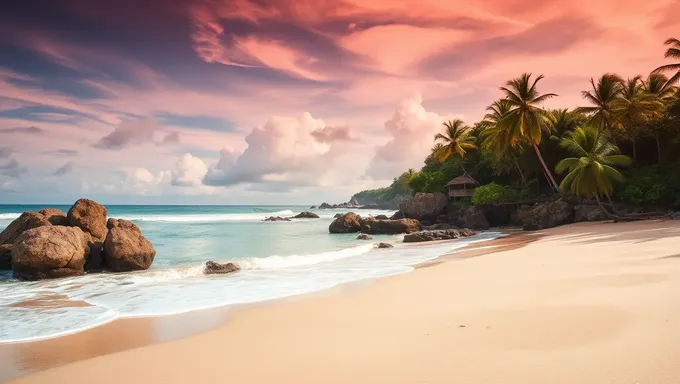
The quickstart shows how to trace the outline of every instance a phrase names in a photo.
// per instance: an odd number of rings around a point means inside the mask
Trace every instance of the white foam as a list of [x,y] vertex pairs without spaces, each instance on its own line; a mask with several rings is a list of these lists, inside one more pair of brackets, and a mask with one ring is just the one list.
[[17,218],[22,214],[20,213],[16,213],[13,212],[9,213],[0,213],[0,220],[13,220]]
[[175,222],[198,223],[204,223],[237,221],[259,221],[271,216],[292,215],[295,213],[289,209],[275,212],[267,212],[228,214],[185,214],[163,215],[154,214],[142,215],[122,215],[117,217],[124,220],[147,222]]
[[305,266],[318,264],[364,254],[368,252],[375,247],[371,243],[360,246],[334,251],[330,251],[316,254],[280,256],[276,255],[260,258],[252,258],[234,261],[237,265],[243,269],[276,269],[300,266]]

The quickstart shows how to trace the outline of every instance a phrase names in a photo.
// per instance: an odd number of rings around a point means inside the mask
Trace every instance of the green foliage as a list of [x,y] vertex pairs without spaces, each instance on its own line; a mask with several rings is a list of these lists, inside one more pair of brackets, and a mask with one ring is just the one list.
[[662,167],[657,165],[638,168],[630,171],[627,176],[627,183],[617,193],[615,197],[632,204],[649,205],[680,206],[680,176],[677,171],[679,164],[667,167]]
[[411,190],[409,187],[410,180],[415,176],[416,172],[412,170],[409,170],[393,180],[393,183],[388,187],[362,191],[353,195],[351,199],[356,199],[361,204],[374,204],[388,202],[395,198],[398,195],[407,194],[411,194]]
[[474,190],[472,198],[472,203],[476,205],[483,204],[490,204],[515,201],[521,196],[520,192],[508,187],[493,182],[479,187]]

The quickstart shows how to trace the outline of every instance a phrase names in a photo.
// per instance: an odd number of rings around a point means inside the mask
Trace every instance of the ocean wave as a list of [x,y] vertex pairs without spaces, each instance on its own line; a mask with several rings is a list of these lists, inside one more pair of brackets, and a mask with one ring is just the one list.
[[350,257],[357,256],[367,253],[375,246],[371,243],[363,245],[334,251],[329,251],[315,254],[301,255],[296,255],[280,256],[276,255],[265,257],[243,259],[232,261],[243,269],[278,269],[311,265],[338,260]]
[[133,221],[148,222],[170,222],[193,223],[230,222],[228,221],[258,221],[270,216],[286,216],[295,214],[290,210],[284,210],[275,212],[244,213],[222,214],[187,214],[165,215],[150,214],[148,215],[121,215],[117,218]]
[[20,213],[16,213],[10,212],[12,213],[0,213],[0,220],[13,220],[17,218],[22,214]]

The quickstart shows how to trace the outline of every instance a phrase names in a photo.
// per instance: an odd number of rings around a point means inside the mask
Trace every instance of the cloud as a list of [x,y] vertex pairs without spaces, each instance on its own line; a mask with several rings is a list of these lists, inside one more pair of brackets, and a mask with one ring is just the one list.
[[24,127],[17,127],[0,129],[0,132],[10,134],[41,134],[45,132],[45,130],[41,128],[34,126],[28,126]]
[[100,139],[94,146],[98,148],[107,149],[120,149],[131,146],[153,141],[155,131],[159,128],[156,120],[152,119],[146,120],[128,121],[122,123],[115,128],[114,131]]
[[179,143],[180,141],[180,136],[179,132],[175,131],[169,133],[162,139],[162,143],[167,144],[175,143]]
[[434,135],[441,131],[443,122],[445,118],[433,112],[427,111],[422,104],[422,98],[419,93],[402,101],[396,109],[392,118],[386,121],[384,126],[391,137],[389,141],[376,149],[375,155],[371,161],[366,173],[370,177],[374,179],[389,180],[409,168],[417,168],[432,148]]
[[138,194],[144,196],[161,194],[163,186],[168,184],[171,176],[169,171],[160,171],[155,174],[145,168],[123,168],[121,171],[122,177],[118,182],[110,183],[102,183],[99,187],[107,192],[127,194]]
[[10,157],[13,152],[13,151],[11,148],[7,147],[0,147],[0,158],[5,158]]
[[311,132],[311,134],[317,141],[322,142],[347,141],[352,141],[356,139],[352,136],[352,132],[350,126],[326,126],[328,127]]
[[75,156],[79,154],[79,151],[70,149],[57,149],[55,150],[54,150],[43,152],[44,154],[60,156]]
[[25,168],[23,168],[15,158],[10,158],[8,163],[0,165],[0,175],[7,176],[13,178],[21,178],[23,172],[25,172]]
[[237,156],[229,149],[222,150],[220,160],[217,165],[209,170],[204,180],[205,185],[220,186],[232,186],[241,184],[258,184],[266,184],[266,187],[256,186],[256,190],[285,191],[298,187],[326,185],[335,185],[357,179],[357,167],[361,167],[362,155],[355,152],[360,145],[356,143],[349,143],[345,140],[335,141],[321,141],[316,138],[320,135],[325,138],[327,134],[341,132],[340,138],[349,137],[345,129],[329,128],[323,120],[313,118],[311,114],[305,112],[297,117],[272,117],[263,125],[256,127],[246,138],[247,147],[244,152]]
[[204,178],[208,171],[208,167],[206,165],[200,158],[192,156],[189,152],[178,159],[175,165],[175,169],[171,173],[171,184],[175,186],[184,186],[182,187],[198,186],[202,185],[203,178]]
[[73,170],[73,163],[69,162],[68,162],[55,170],[53,174],[55,176],[61,176],[72,172]]

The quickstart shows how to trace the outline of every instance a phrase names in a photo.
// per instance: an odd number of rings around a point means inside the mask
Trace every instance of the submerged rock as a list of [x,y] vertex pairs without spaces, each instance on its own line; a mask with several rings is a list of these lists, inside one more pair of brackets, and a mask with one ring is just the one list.
[[85,232],[90,234],[94,240],[103,241],[107,236],[107,211],[104,206],[94,201],[87,199],[79,199],[70,209],[67,215],[70,226],[76,226],[80,228]]
[[362,233],[375,234],[398,234],[415,232],[421,230],[421,226],[419,221],[414,219],[382,220],[377,220],[374,218],[360,219],[360,229]]
[[464,228],[466,229],[456,229],[438,230],[420,231],[405,235],[403,240],[405,243],[416,242],[420,242],[440,240],[447,240],[476,235],[474,231]]
[[357,237],[358,240],[371,240],[373,239],[372,236],[368,235],[369,234],[361,233],[363,234],[359,234]]
[[394,246],[392,244],[381,242],[376,244],[376,248],[393,248]]
[[278,216],[270,216],[272,217],[268,217],[262,221],[268,222],[283,221],[291,221],[291,219]]
[[239,271],[240,267],[235,264],[231,262],[225,263],[220,263],[212,261],[206,261],[203,273],[206,274],[227,274]]
[[318,218],[320,217],[316,214],[312,212],[302,212],[297,215],[292,217],[295,218]]
[[156,252],[151,243],[142,235],[141,231],[136,225],[129,221],[120,219],[109,219],[106,225],[110,228],[104,242],[104,259],[107,267],[114,271],[121,272],[139,270],[145,270],[150,267],[154,259]]
[[360,216],[354,213],[350,212],[336,218],[329,226],[329,233],[350,233],[359,232],[361,228],[360,220]]
[[35,280],[39,279],[83,275],[84,267],[88,250],[87,243],[87,238],[84,232],[78,227],[50,226],[44,226],[27,230],[17,238],[12,249],[12,267],[15,278],[22,280]]

